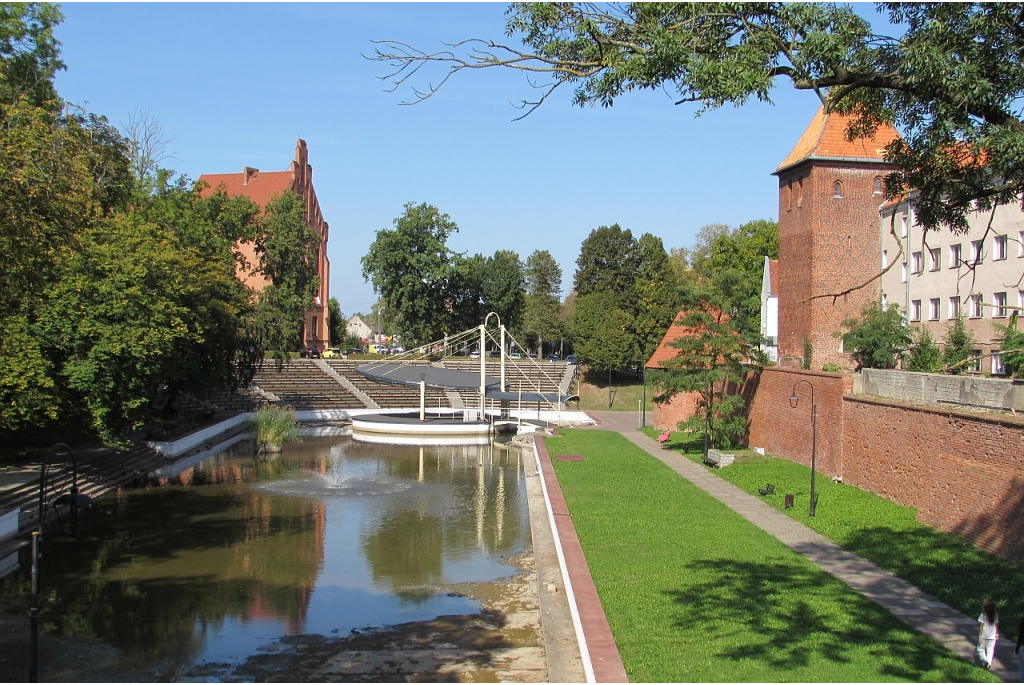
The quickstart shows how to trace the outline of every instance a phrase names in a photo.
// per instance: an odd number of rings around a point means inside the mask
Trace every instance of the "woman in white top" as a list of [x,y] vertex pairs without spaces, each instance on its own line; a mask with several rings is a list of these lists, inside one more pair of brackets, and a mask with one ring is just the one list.
[[979,630],[978,657],[982,665],[986,669],[990,668],[995,654],[995,650],[998,639],[998,616],[996,612],[994,603],[990,598],[983,601],[982,611],[978,619],[980,625]]

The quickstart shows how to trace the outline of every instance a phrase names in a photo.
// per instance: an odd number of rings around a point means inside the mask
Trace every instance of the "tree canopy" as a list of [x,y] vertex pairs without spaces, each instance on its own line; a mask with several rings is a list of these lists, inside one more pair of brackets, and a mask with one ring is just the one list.
[[1024,190],[1024,168],[1019,163],[1024,137],[1021,103],[1024,92],[1024,6],[1019,3],[877,3],[875,9],[889,20],[893,35],[880,35],[848,5],[828,3],[633,3],[602,5],[566,3],[515,3],[509,6],[506,35],[520,39],[522,48],[475,37],[445,45],[442,50],[430,53],[398,41],[379,41],[373,59],[389,64],[394,71],[384,77],[399,89],[428,65],[437,64],[448,71],[424,89],[413,88],[413,102],[430,97],[459,71],[503,67],[527,72],[540,97],[521,103],[527,114],[545,102],[554,90],[566,85],[573,89],[575,104],[610,106],[621,96],[635,90],[664,89],[676,93],[676,103],[699,103],[698,115],[730,103],[738,106],[753,98],[770,103],[772,91],[781,84],[814,92],[829,110],[856,115],[848,135],[869,135],[882,123],[894,125],[904,137],[887,148],[885,158],[899,168],[885,179],[886,196],[892,198],[910,188],[918,190],[917,219],[922,226],[966,231],[969,212],[1011,202]]
[[860,317],[845,320],[842,325],[847,331],[841,335],[846,351],[851,354],[858,368],[895,369],[913,340],[898,306],[892,303],[886,307],[877,302],[869,305],[862,310]]

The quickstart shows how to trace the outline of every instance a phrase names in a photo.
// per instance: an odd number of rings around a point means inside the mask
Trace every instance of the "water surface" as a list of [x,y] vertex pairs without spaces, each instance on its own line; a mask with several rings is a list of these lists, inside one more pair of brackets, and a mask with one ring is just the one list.
[[[286,447],[280,458],[254,459],[251,444],[243,443],[182,471],[162,470],[137,486],[121,489],[100,499],[83,519],[83,532],[73,539],[48,528],[44,549],[42,591],[47,600],[42,616],[44,629],[69,638],[96,639],[119,648],[129,657],[173,661],[175,673],[201,662],[239,662],[282,636],[300,634],[346,635],[349,631],[477,611],[477,603],[450,590],[453,583],[494,581],[517,572],[505,562],[531,544],[526,499],[518,451],[498,447],[417,447],[364,444],[339,437],[311,438]],[[4,582],[6,596],[26,590],[29,563],[22,563],[21,575]]]

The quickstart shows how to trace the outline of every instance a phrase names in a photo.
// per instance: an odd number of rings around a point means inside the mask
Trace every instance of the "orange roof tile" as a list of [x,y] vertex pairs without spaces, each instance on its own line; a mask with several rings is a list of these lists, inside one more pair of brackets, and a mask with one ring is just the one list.
[[852,116],[831,112],[827,113],[821,106],[791,152],[776,169],[776,173],[805,160],[818,158],[833,159],[883,160],[885,147],[890,143],[899,138],[899,134],[893,127],[886,125],[880,126],[872,138],[859,138],[849,142],[846,137],[846,131]]
[[262,208],[273,197],[293,188],[294,182],[294,176],[292,171],[261,172],[254,169],[249,169],[241,173],[225,174],[202,174],[198,180],[207,182],[210,186],[202,191],[202,196],[207,196],[213,193],[223,184],[228,195],[232,197],[242,195],[247,196]]
[[[666,332],[659,346],[645,365],[645,368],[654,369],[661,369],[665,368],[663,363],[669,359],[674,358],[680,354],[680,349],[669,345],[677,339],[693,335],[695,328],[681,325],[676,322],[688,312],[684,309],[679,312]],[[721,319],[725,320],[729,318],[727,314],[723,314]]]

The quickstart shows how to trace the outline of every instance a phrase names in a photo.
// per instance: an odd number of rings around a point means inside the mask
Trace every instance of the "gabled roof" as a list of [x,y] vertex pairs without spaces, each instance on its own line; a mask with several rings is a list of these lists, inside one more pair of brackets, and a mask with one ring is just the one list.
[[[669,344],[681,338],[691,336],[696,331],[694,327],[681,325],[677,323],[688,311],[684,309],[679,312],[666,332],[659,346],[645,365],[645,368],[654,369],[665,369],[664,362],[680,355],[680,350]],[[726,314],[722,314],[722,320],[726,320],[730,317]],[[717,308],[713,313],[717,314]]]
[[768,274],[769,280],[768,284],[769,288],[767,294],[778,296],[778,278],[779,260],[766,257],[766,269]]
[[852,141],[847,140],[846,133],[849,123],[854,117],[833,112],[826,112],[821,106],[793,149],[773,173],[778,173],[801,162],[816,159],[833,161],[848,160],[883,163],[885,146],[901,137],[891,125],[881,125],[872,138],[858,138]]
[[242,173],[215,174],[204,174],[199,177],[199,181],[205,181],[210,186],[202,191],[203,197],[215,192],[223,184],[228,195],[233,197],[242,195],[248,197],[262,208],[271,198],[293,188],[294,182],[294,175],[291,170],[287,171],[261,172],[257,169],[247,167]]

